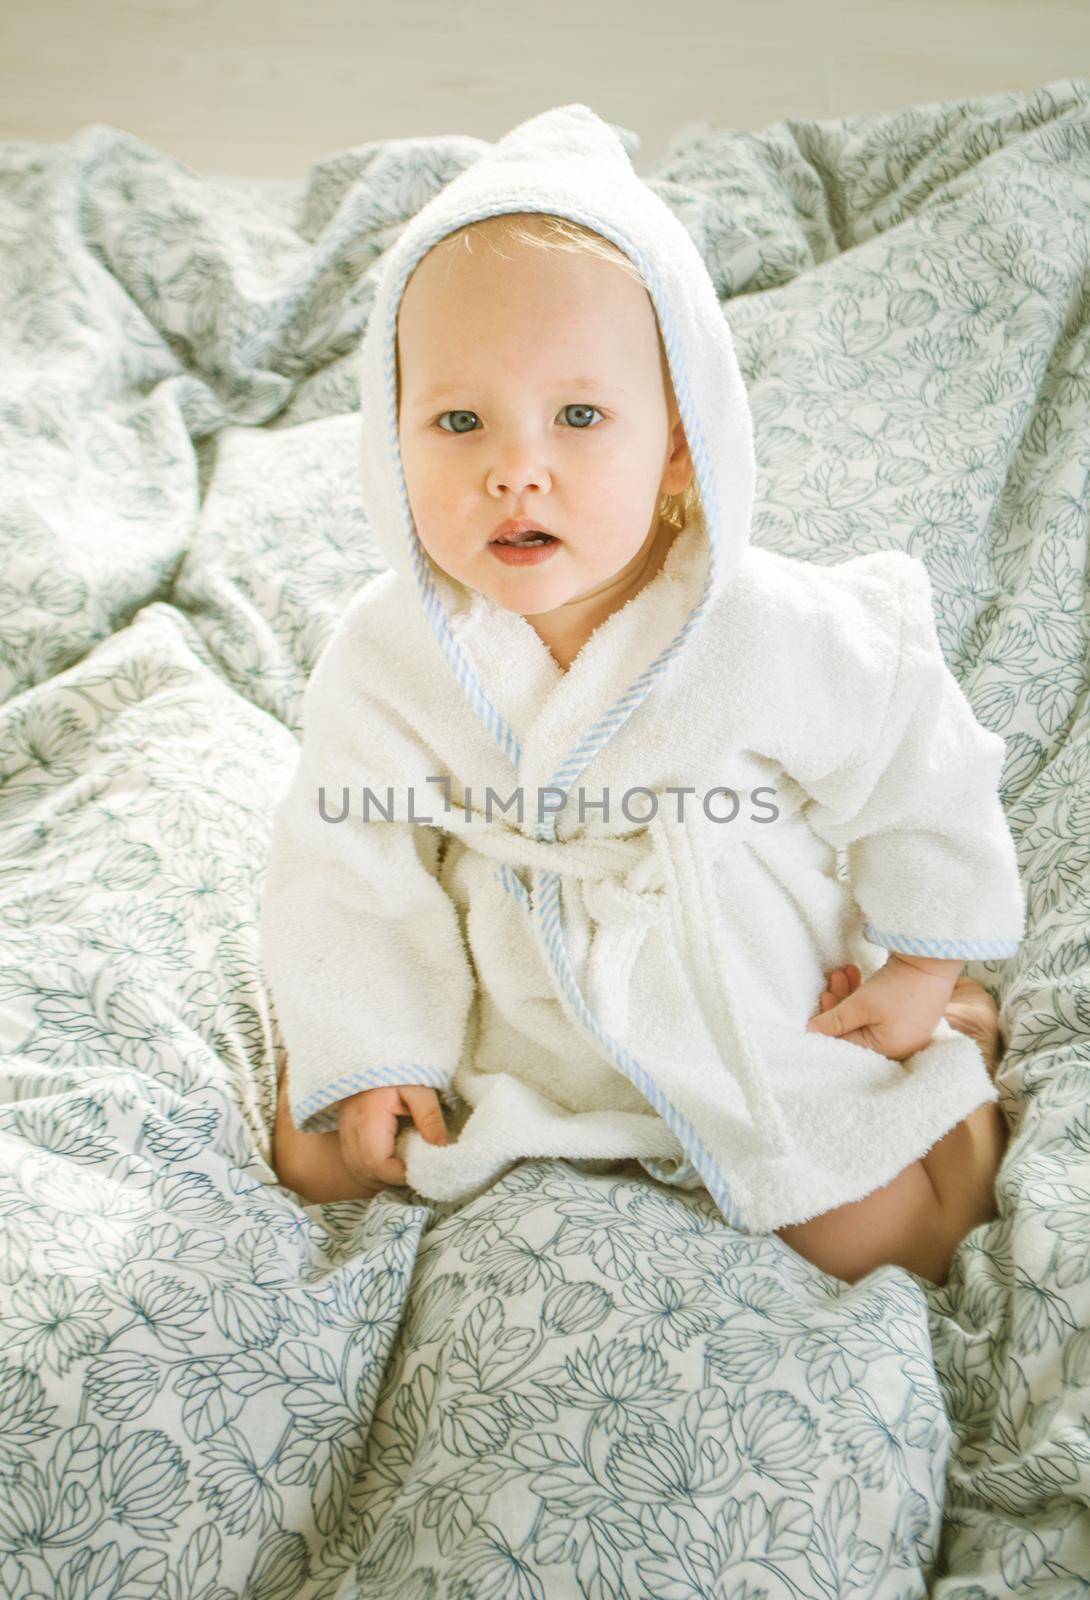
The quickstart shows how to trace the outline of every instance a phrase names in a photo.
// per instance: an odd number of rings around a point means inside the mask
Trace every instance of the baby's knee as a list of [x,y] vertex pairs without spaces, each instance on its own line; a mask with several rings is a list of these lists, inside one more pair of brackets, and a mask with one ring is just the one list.
[[883,1265],[898,1265],[939,1285],[945,1281],[958,1241],[922,1162],[916,1161],[884,1186],[859,1199],[803,1222],[775,1230],[781,1239],[820,1270],[853,1284]]

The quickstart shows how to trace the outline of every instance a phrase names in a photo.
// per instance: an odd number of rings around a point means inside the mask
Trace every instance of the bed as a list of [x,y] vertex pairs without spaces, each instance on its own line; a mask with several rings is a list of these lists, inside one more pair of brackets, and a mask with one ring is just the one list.
[[753,408],[759,470],[754,540],[827,565],[873,549],[906,548],[929,568],[944,654],[982,721],[1006,739],[1003,793],[1027,889],[1030,929],[1016,958],[967,967],[999,999],[1007,1050],[998,1076],[1012,1138],[997,1185],[998,1218],[967,1237],[942,1288],[890,1266],[851,1286],[821,1273],[780,1241],[731,1231],[704,1193],[666,1188],[635,1168],[527,1161],[468,1204],[432,1206],[403,1188],[367,1202],[309,1205],[278,1183],[268,1158],[283,1044],[260,966],[255,924],[273,804],[295,765],[302,688],[350,594],[382,568],[358,502],[355,361],[382,254],[420,204],[484,149],[474,137],[398,138],[331,153],[297,182],[204,177],[119,128],[92,124],[63,144],[0,143],[0,818],[0,1594],[24,1600],[543,1600],[1071,1597],[1090,1594],[1090,719],[1087,594],[1090,407],[1090,79],[741,134],[690,124],[648,177],[702,249],[733,332]]

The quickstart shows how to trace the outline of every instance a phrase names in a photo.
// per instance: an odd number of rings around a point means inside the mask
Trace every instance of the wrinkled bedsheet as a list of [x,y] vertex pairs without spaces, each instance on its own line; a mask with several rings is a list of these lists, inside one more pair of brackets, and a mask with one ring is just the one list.
[[731,1600],[1085,1595],[1090,1565],[1090,718],[1087,590],[1090,448],[1090,80],[830,121],[785,120],[755,134],[686,127],[649,179],[702,249],[734,334],[753,409],[759,469],[755,541],[824,564],[879,548],[907,548],[930,569],[942,647],[981,720],[1007,739],[1003,793],[1028,891],[1030,932],[1015,959],[968,966],[1000,998],[1008,1049],[1000,1074],[1012,1141],[997,1186],[999,1217],[968,1238],[943,1289],[890,1267],[852,1287],[822,1274],[779,1241],[733,1233],[705,1195],[666,1189],[635,1168],[525,1162],[471,1203],[434,1208],[404,1189],[364,1202],[308,1206],[277,1182],[268,1157],[282,1045],[259,966],[255,921],[273,803],[295,764],[302,687],[350,594],[382,567],[357,498],[354,355],[372,304],[376,266],[408,217],[485,147],[469,136],[388,140],[330,154],[302,180],[271,185],[205,177],[119,129],[93,124],[64,144],[0,143],[0,1593],[24,1600],[386,1600]]

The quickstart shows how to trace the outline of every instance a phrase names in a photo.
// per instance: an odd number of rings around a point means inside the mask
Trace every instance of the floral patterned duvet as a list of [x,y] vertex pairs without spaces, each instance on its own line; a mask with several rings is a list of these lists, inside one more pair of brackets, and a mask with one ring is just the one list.
[[469,1204],[434,1208],[403,1189],[367,1202],[308,1206],[278,1184],[268,1158],[282,1044],[258,963],[256,914],[273,802],[295,763],[302,687],[350,593],[381,568],[357,499],[354,353],[371,308],[375,266],[408,217],[484,147],[471,137],[388,140],[329,155],[303,180],[270,185],[204,177],[120,130],[95,124],[64,144],[0,143],[0,1594],[19,1600],[733,1600],[1086,1595],[1090,1561],[1090,767],[1087,592],[1090,453],[1090,81],[1073,79],[1021,92],[825,122],[786,120],[756,134],[687,127],[649,179],[693,233],[721,295],[750,393],[759,459],[756,542],[826,564],[888,546],[917,554],[932,574],[942,646],[980,719],[1007,740],[1003,793],[1029,897],[1030,929],[1017,958],[968,968],[1001,999],[1008,1050],[999,1076],[1012,1132],[994,1222],[970,1234],[943,1289],[889,1267],[853,1287],[823,1275],[778,1240],[733,1233],[706,1196],[659,1187],[637,1168],[525,1162]]

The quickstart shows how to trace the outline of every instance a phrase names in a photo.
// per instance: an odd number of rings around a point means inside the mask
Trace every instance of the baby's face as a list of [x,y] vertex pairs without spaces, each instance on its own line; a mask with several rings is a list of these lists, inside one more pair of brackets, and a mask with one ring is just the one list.
[[[504,259],[478,237],[472,255],[462,246],[430,250],[413,271],[399,308],[400,448],[410,504],[420,541],[435,563],[452,577],[524,616],[548,612],[599,588],[655,541],[659,495],[682,490],[693,472],[649,297],[639,283],[606,261],[503,242]],[[503,561],[493,542],[499,522],[526,517],[556,537],[543,559],[523,565]]]

